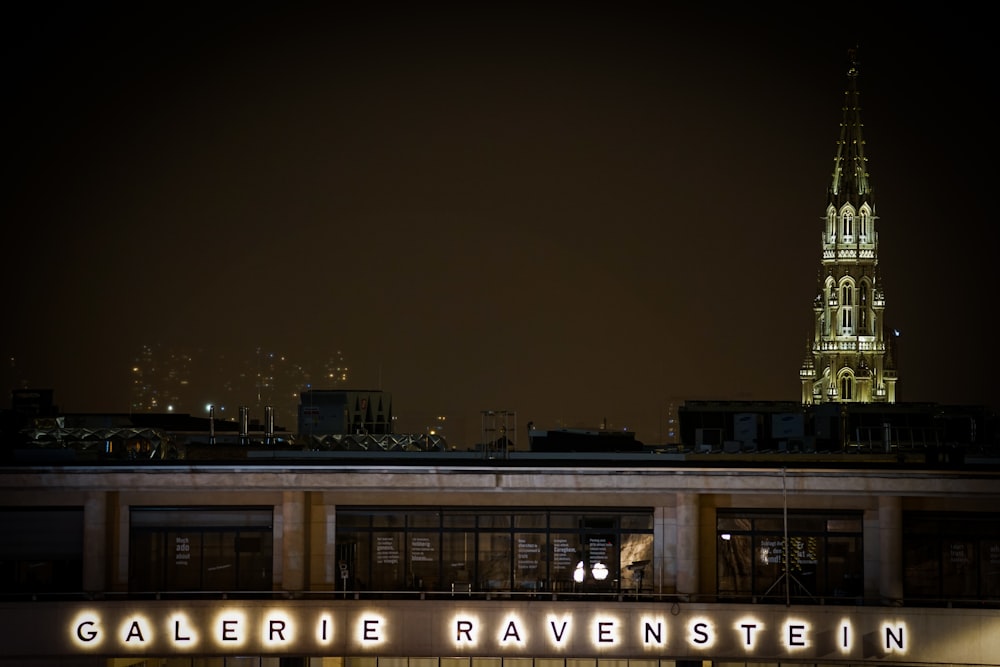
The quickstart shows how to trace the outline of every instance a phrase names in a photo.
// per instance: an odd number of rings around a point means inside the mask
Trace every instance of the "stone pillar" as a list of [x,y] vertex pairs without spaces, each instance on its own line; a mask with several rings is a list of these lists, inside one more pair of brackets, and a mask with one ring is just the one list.
[[327,504],[323,493],[311,493],[308,517],[309,530],[306,541],[309,546],[309,590],[333,590],[343,587],[336,556],[336,505]]
[[880,496],[878,500],[879,546],[879,593],[884,604],[901,604],[903,599],[902,556],[902,519],[901,498],[896,496]]
[[307,556],[305,535],[306,493],[299,491],[287,491],[282,493],[282,504],[280,510],[281,525],[279,537],[277,521],[275,535],[276,543],[280,543],[282,560],[279,573],[278,563],[275,564],[275,584],[282,590],[292,592],[305,590]]
[[676,543],[677,585],[677,594],[695,597],[699,591],[699,560],[698,555],[699,533],[699,499],[697,493],[677,493],[676,505],[677,539]]
[[109,526],[108,518],[107,497],[103,492],[88,492],[84,501],[83,516],[83,556],[82,589],[88,592],[101,592],[108,591],[108,576],[111,559],[108,549],[112,546],[108,531],[111,530],[113,536],[116,526]]
[[654,545],[653,590],[657,593],[671,593],[676,592],[677,581],[676,544],[676,515],[675,508],[672,504],[668,506],[654,507]]
[[105,495],[107,537],[113,556],[108,559],[107,576],[112,591],[123,592],[129,590],[131,551],[131,503],[129,498],[124,498],[120,492],[110,492]]

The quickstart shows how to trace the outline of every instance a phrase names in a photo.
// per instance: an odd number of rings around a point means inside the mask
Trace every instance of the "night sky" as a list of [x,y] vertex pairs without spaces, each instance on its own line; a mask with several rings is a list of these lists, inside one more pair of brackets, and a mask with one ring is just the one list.
[[6,294],[0,345],[3,386],[48,387],[64,412],[126,412],[130,363],[143,343],[196,347],[240,357],[262,346],[306,361],[341,350],[351,370],[350,387],[391,391],[399,431],[420,431],[431,414],[448,415],[464,442],[476,439],[482,410],[516,411],[519,426],[629,428],[646,443],[660,442],[669,404],[691,399],[797,400],[820,262],[820,233],[841,115],[849,46],[859,46],[862,115],[876,203],[888,323],[900,331],[898,400],[999,405],[993,305],[998,234],[994,207],[996,58],[985,10],[887,11],[848,17],[846,5],[795,11],[753,3],[702,10],[641,3],[300,4],[295,3],[47,4],[4,17],[3,284]]

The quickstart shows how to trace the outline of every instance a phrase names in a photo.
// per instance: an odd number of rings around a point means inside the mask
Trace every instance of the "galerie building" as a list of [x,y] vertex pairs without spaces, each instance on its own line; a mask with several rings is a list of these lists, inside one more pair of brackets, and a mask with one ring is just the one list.
[[502,460],[452,453],[269,459],[233,463],[12,466],[2,470],[5,594],[0,605],[0,632],[8,664],[163,664],[167,665],[296,664],[445,664],[453,667],[533,661],[546,665],[593,665],[606,660],[645,666],[708,660],[717,663],[895,663],[1000,664],[1000,468],[984,459],[944,468],[859,454],[832,462],[809,454],[734,464],[723,454],[704,456],[665,453],[566,455],[511,453]]

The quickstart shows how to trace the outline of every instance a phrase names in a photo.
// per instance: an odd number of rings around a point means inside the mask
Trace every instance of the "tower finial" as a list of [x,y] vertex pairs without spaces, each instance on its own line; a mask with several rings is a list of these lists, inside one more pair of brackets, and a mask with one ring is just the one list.
[[849,47],[847,52],[849,64],[849,75],[856,75],[858,66],[859,65],[858,54],[859,46]]

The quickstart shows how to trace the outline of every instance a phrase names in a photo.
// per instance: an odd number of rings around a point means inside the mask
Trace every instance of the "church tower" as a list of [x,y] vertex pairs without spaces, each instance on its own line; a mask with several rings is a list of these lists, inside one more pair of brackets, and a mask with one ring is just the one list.
[[847,77],[843,114],[823,221],[821,265],[813,308],[814,330],[800,373],[803,405],[827,402],[894,403],[897,378],[893,352],[895,338],[892,331],[886,331],[884,320],[885,301],[878,264],[877,216],[863,139],[857,61],[852,50]]

